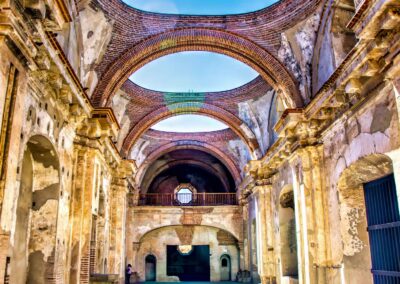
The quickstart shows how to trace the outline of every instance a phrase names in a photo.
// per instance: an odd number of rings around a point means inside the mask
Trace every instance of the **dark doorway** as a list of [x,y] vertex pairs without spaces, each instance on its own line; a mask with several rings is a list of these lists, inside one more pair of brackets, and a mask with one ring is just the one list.
[[231,260],[229,255],[223,255],[221,258],[221,265],[220,269],[221,277],[220,281],[230,281],[231,279]]
[[156,260],[155,256],[151,255],[148,255],[145,260],[145,280],[148,281],[156,281]]
[[178,250],[178,246],[167,246],[167,276],[178,276],[181,281],[210,281],[210,250],[208,245],[200,245],[198,246],[192,246],[192,249],[188,252],[183,253]]
[[395,284],[400,283],[400,248],[399,244],[400,236],[400,217],[395,183],[393,175],[365,184],[364,187],[366,210],[372,262],[372,271],[375,284],[383,283],[388,284]]

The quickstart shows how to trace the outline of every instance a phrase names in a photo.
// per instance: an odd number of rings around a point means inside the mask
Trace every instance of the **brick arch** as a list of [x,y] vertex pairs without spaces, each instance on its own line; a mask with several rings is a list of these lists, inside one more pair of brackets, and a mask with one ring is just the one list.
[[297,83],[292,75],[277,58],[268,51],[257,44],[245,38],[230,32],[209,28],[184,28],[167,31],[162,33],[148,38],[129,49],[121,56],[112,63],[102,77],[107,79],[100,80],[93,95],[92,100],[96,106],[104,106],[109,105],[113,96],[128,78],[133,73],[148,63],[156,59],[169,54],[185,51],[207,51],[214,52],[226,55],[236,59],[248,65],[258,72],[267,82],[281,94],[289,107],[294,108],[303,106],[303,101],[300,95]]
[[154,173],[147,178],[149,178],[149,182],[145,187],[141,185],[141,193],[148,193],[149,190],[153,181],[163,172],[167,170],[172,167],[182,165],[189,165],[196,166],[214,175],[218,178],[225,187],[226,191],[231,189],[229,185],[228,177],[226,175],[225,177],[219,173],[216,172],[214,167],[209,164],[201,161],[200,161],[193,159],[186,159],[182,160],[176,160],[170,161],[157,167]]
[[189,140],[187,141],[171,142],[160,147],[154,151],[146,158],[146,162],[142,164],[139,168],[135,178],[136,184],[141,184],[144,177],[146,173],[148,168],[159,158],[164,155],[172,151],[184,149],[190,149],[202,151],[211,155],[218,159],[221,163],[225,165],[231,174],[237,186],[241,180],[240,170],[238,168],[229,156],[218,148],[210,144],[197,141]]
[[255,159],[259,159],[261,154],[258,142],[255,135],[247,125],[235,115],[219,107],[205,103],[193,102],[184,102],[160,108],[148,114],[139,122],[131,128],[123,143],[122,150],[126,157],[130,150],[141,136],[153,125],[160,121],[177,115],[190,114],[197,114],[207,116],[218,120],[224,123],[232,129],[244,142],[248,148],[251,156]]

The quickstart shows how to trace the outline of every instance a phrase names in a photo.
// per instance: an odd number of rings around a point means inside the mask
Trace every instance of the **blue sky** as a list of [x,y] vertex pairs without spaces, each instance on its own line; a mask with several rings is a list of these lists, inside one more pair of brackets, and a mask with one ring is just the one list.
[[135,8],[146,11],[159,13],[176,14],[205,15],[218,15],[237,14],[251,12],[259,10],[278,2],[278,0],[122,0],[127,4]]
[[161,131],[176,132],[184,133],[203,132],[221,130],[229,127],[219,121],[206,116],[196,115],[180,115],[165,119],[151,127],[152,129]]
[[143,87],[154,90],[165,92],[211,92],[229,90],[243,85],[254,79],[258,76],[257,72],[245,64],[230,57],[224,55],[208,52],[191,51],[189,52],[182,52],[164,56],[149,63],[134,73],[130,78],[135,83]]

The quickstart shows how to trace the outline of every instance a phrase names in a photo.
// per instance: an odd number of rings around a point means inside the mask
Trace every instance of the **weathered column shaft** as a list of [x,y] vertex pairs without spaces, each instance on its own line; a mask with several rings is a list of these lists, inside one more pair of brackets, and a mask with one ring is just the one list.
[[325,209],[327,208],[327,198],[325,195],[325,185],[323,169],[323,156],[322,145],[298,149],[292,158],[293,184],[295,200],[296,222],[299,251],[299,273],[303,283],[326,283],[326,269],[331,266],[329,262],[329,253],[326,246],[327,240],[328,217]]
[[120,179],[114,179],[112,187],[112,218],[111,223],[113,255],[112,260],[113,261],[112,266],[113,272],[122,276],[124,275],[125,261],[125,239],[126,229],[127,196],[127,187],[126,182]]
[[90,273],[90,247],[92,224],[92,201],[93,191],[96,184],[95,155],[95,150],[81,146],[77,146],[75,158],[75,167],[74,184],[72,198],[72,223],[71,260],[70,283],[89,283]]
[[261,245],[261,261],[260,274],[262,283],[272,283],[276,280],[274,259],[275,259],[273,248],[274,239],[273,228],[272,205],[272,197],[271,199],[272,185],[262,185],[264,186],[259,186],[255,189],[258,193],[258,200],[260,216],[260,229],[261,235],[259,239],[261,240],[260,247]]

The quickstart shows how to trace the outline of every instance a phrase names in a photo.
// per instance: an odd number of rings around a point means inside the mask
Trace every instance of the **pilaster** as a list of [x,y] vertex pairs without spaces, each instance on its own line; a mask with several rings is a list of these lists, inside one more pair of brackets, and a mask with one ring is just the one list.
[[274,247],[273,214],[273,208],[272,187],[271,183],[267,179],[267,181],[256,182],[257,185],[254,191],[258,193],[258,200],[260,217],[260,221],[259,223],[261,235],[259,239],[261,240],[260,247],[261,245],[261,263],[259,268],[261,280],[263,284],[276,283],[275,257]]
[[118,176],[113,178],[112,184],[111,186],[112,190],[111,213],[111,238],[112,246],[113,250],[111,254],[110,264],[110,268],[114,274],[119,274],[122,278],[124,274],[125,262],[126,241],[125,241],[127,214],[128,201],[127,200],[128,188],[128,184],[125,178]]
[[300,148],[295,151],[290,160],[290,163],[292,171],[296,218],[298,250],[299,276],[301,283],[326,283],[327,279],[327,271],[333,267],[329,260],[330,253],[327,245],[329,233],[328,232],[327,199],[325,191],[325,186],[323,160],[323,149],[322,145],[317,145]]

